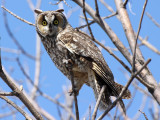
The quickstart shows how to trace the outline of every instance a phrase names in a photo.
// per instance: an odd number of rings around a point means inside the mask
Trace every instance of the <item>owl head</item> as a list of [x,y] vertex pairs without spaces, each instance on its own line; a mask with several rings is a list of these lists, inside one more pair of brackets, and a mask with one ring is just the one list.
[[67,19],[66,18],[62,12],[63,12],[63,9],[61,9],[54,11],[44,11],[44,12],[38,9],[36,9],[35,12],[36,13],[38,14],[36,20],[36,28],[38,33],[44,37],[49,36],[54,36],[64,29],[65,28],[67,23]]

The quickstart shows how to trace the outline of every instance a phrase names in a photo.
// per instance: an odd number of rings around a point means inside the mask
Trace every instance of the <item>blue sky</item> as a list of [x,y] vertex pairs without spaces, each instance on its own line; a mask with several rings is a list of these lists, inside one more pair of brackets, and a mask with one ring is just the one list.
[[[63,86],[71,83],[54,65],[45,50],[41,43],[41,59],[40,82],[40,86],[41,90],[54,98],[58,93],[63,93]],[[18,57],[32,79],[34,79],[35,69],[35,62],[22,54],[16,54],[8,52],[1,50],[2,58],[2,63],[5,68],[15,80],[18,80],[23,85],[25,90],[28,91],[28,88],[32,88],[31,84],[26,84],[26,79],[14,59]],[[7,13],[7,17],[9,26],[15,37],[24,49],[28,53],[35,56],[36,52],[35,50],[36,46],[36,31],[34,27],[22,22],[14,17]],[[143,38],[148,37],[148,41],[153,45],[160,51],[160,28],[156,27],[150,19],[144,14],[144,17],[140,34]],[[6,0],[4,6],[19,16],[35,24],[35,21],[33,13],[30,9],[28,4],[26,0]],[[80,118],[83,118],[87,113],[89,105],[94,105],[95,101],[93,93],[91,89],[85,85],[81,90],[78,97],[79,108],[80,114]],[[125,85],[127,81],[126,77],[122,71],[126,71],[111,55],[104,50],[102,50],[103,55],[112,71],[117,82]],[[160,80],[159,70],[160,64],[160,56],[155,53],[145,46],[143,46],[139,49],[141,49],[145,59],[151,58],[152,60],[150,64],[148,65],[155,79],[159,82]],[[137,31],[143,5],[145,1],[131,0],[130,2],[131,6],[131,10],[129,10],[129,3],[127,6],[128,13],[134,30]],[[19,51],[18,47],[15,44],[8,34],[5,27],[2,13],[2,9],[0,9],[0,39],[1,37],[0,44],[2,48],[15,49],[13,50]],[[77,6],[74,2],[68,0],[67,3],[73,8],[70,8],[64,4],[63,5],[66,15],[70,10],[74,9],[74,11],[68,19],[69,23],[74,27],[78,27],[83,20],[78,16],[83,15],[81,8]],[[128,47],[128,45],[122,26],[120,22],[115,16],[111,18],[106,20],[106,21],[124,44],[124,45]],[[114,44],[110,40],[103,30],[95,24],[91,26],[93,32],[96,39],[108,46],[112,48],[115,48]],[[155,20],[160,23],[160,17],[158,13],[160,2],[159,0],[153,1],[148,1],[146,12],[150,13]],[[127,115],[132,118],[139,109],[139,107],[143,101],[141,93],[137,92],[135,97],[131,106],[127,112]],[[46,103],[46,99],[40,97],[37,101],[42,107],[56,118],[58,118],[57,107],[53,103],[49,102]],[[55,3],[55,1],[47,0],[42,0],[41,8],[43,11],[52,10],[57,10],[58,6],[49,5],[49,1]],[[98,2],[101,16],[107,16],[111,14],[100,2]],[[149,112],[147,110],[150,104],[151,100],[147,98],[147,103],[144,110],[143,110],[149,118],[151,117]],[[0,82],[0,89],[3,89],[3,91],[10,91],[10,90],[1,79]],[[118,50],[113,52],[121,59],[130,67],[128,63]],[[108,4],[112,6],[114,10],[116,10],[115,6],[114,1],[108,0]],[[94,2],[87,0],[85,1],[94,8]],[[0,114],[8,110],[8,109],[0,109]],[[23,119],[23,117],[18,114],[16,119]],[[60,98],[60,102],[64,102],[63,97]],[[4,100],[0,100],[0,104],[4,104]],[[130,100],[124,100],[126,105]],[[3,120],[8,120],[12,118],[7,117]],[[142,114],[139,119],[144,119]],[[140,88],[141,87],[145,89],[143,85],[140,84]],[[133,87],[129,87],[130,90],[133,91]],[[102,112],[98,112],[99,116]],[[19,101],[18,104],[22,105]],[[88,15],[89,19],[91,17]],[[90,33],[87,31],[88,35]]]

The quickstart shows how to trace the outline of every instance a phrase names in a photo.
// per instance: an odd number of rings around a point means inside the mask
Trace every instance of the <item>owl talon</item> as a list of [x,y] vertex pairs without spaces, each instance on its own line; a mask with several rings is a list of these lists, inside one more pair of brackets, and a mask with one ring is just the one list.
[[70,59],[63,59],[63,63],[65,64],[68,69],[72,69],[73,61]]
[[75,90],[75,92],[71,89],[68,91],[68,92],[70,96],[74,95],[74,93],[75,93],[76,97],[79,93],[79,92]]
[[73,64],[73,61],[70,59],[63,59],[63,63],[66,64]]

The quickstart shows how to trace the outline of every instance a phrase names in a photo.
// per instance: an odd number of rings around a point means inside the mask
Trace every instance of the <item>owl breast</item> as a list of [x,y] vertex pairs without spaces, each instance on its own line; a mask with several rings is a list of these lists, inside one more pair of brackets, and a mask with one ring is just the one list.
[[85,79],[88,79],[87,75],[88,67],[89,63],[87,61],[85,62],[84,58],[81,57],[76,55],[66,48],[66,46],[57,38],[59,37],[47,37],[43,39],[42,38],[42,42],[47,52],[52,60],[56,66],[63,74],[69,78],[70,78],[68,68],[66,66],[67,60],[68,62],[68,56],[70,60],[71,59],[74,64],[73,65],[73,71],[76,75],[77,76],[81,74],[83,74],[85,77]]

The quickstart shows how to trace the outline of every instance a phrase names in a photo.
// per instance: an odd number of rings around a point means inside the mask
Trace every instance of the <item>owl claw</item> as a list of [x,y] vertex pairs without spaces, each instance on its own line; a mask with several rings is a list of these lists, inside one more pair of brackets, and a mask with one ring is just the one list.
[[63,63],[66,64],[73,64],[73,61],[70,59],[63,59]]
[[76,97],[79,93],[76,89],[74,93],[73,89],[70,89],[68,92],[70,96],[74,95],[75,92]]
[[63,63],[65,64],[66,68],[71,69],[72,69],[73,61],[70,59],[63,59]]

